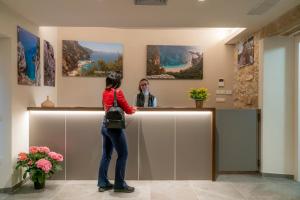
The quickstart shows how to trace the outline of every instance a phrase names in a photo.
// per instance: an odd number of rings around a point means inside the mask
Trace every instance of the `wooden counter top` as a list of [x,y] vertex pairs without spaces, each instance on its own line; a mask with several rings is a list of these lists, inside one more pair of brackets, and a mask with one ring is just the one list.
[[[30,111],[103,111],[103,107],[55,107],[51,108],[43,107],[28,107],[27,110]],[[156,108],[138,108],[138,111],[215,111],[215,108],[202,108],[184,107],[158,107]]]

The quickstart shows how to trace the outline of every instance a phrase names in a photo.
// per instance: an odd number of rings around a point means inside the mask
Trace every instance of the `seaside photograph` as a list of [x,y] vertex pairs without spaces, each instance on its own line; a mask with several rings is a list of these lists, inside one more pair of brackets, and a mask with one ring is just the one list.
[[108,71],[119,71],[122,75],[123,69],[123,45],[115,43],[104,43],[84,41],[63,40],[63,76],[76,77],[105,77]]
[[18,26],[17,29],[17,37],[18,45],[17,43],[18,67],[18,84],[23,85],[31,85],[40,86],[41,82],[40,67],[40,38],[22,28]]
[[243,43],[242,42],[238,44],[238,65],[241,67],[249,65],[253,65],[254,63],[254,37],[250,37],[248,40]]
[[50,86],[55,87],[55,62],[54,51],[53,47],[48,41],[44,40],[44,85],[46,86]]
[[203,52],[199,46],[182,46],[160,45],[147,45],[147,78],[152,79],[203,79]]

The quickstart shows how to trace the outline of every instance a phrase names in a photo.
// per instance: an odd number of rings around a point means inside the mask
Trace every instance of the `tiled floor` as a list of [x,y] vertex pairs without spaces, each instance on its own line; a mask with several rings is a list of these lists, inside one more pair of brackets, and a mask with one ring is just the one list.
[[31,199],[68,200],[113,200],[117,199],[128,200],[209,200],[281,200],[300,200],[300,183],[285,179],[273,178],[264,178],[252,175],[221,175],[216,182],[206,181],[127,181],[128,184],[136,187],[136,191],[130,194],[116,193],[109,191],[102,193],[98,193],[96,185],[96,181],[47,181],[45,190],[35,191],[31,182],[28,182],[21,188],[13,194],[0,194],[0,200],[27,200]]

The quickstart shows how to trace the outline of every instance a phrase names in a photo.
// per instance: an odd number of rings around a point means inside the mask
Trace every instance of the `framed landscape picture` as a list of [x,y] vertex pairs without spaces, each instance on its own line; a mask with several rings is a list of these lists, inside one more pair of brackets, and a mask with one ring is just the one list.
[[93,42],[83,41],[63,40],[63,67],[63,71],[62,69],[63,76],[74,77],[105,77],[108,71],[117,71],[122,74],[123,72],[123,44]]
[[46,86],[50,86],[55,87],[55,67],[56,69],[55,62],[54,51],[53,47],[48,41],[44,40],[44,85]]
[[199,46],[182,46],[160,45],[147,45],[147,78],[150,79],[203,79],[203,52]]
[[240,43],[238,46],[238,64],[240,67],[249,65],[253,65],[254,63],[254,37],[250,37],[248,40],[243,43]]
[[18,26],[17,29],[17,54],[18,58],[17,62],[18,66],[18,84],[23,85],[31,85],[40,86],[41,82],[40,67],[40,38],[22,28]]

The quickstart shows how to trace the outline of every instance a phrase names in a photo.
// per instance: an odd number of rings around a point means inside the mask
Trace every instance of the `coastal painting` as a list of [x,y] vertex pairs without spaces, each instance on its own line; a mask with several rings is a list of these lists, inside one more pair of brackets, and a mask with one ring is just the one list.
[[44,85],[46,86],[50,86],[55,87],[55,67],[56,69],[55,62],[54,51],[53,47],[48,41],[44,40]]
[[199,46],[182,46],[160,45],[147,45],[147,78],[150,79],[203,79],[203,52]]
[[41,82],[40,67],[40,38],[22,28],[18,26],[17,29],[17,39],[18,45],[17,43],[18,61],[18,84],[23,85],[29,85],[40,86]]
[[254,63],[254,37],[251,37],[246,41],[238,45],[238,64],[240,67],[249,65],[253,65]]
[[62,69],[63,76],[74,77],[105,77],[108,71],[116,71],[122,74],[123,72],[123,48],[122,44],[110,43],[104,43],[84,41],[63,40],[63,71]]

